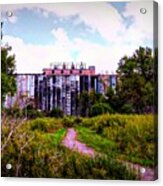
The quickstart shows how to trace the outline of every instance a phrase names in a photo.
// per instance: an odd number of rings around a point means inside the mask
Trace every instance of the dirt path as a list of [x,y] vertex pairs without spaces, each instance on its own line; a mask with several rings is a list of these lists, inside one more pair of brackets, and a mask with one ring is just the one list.
[[69,128],[66,136],[63,141],[63,144],[68,148],[72,150],[77,151],[80,153],[93,157],[94,157],[95,151],[91,148],[86,146],[86,144],[79,142],[76,138],[77,135],[75,130],[73,128]]
[[[95,152],[94,149],[91,148],[86,146],[86,144],[82,143],[77,140],[77,135],[76,131],[72,128],[69,128],[65,137],[63,140],[63,144],[68,148],[71,150],[77,151],[82,154],[89,155],[87,156],[93,157],[95,156]],[[124,164],[131,170],[133,169],[136,173],[138,176],[140,180],[145,181],[152,181],[156,179],[157,179],[155,173],[156,171],[153,169],[146,167],[144,167],[138,164],[136,164],[129,162],[121,161],[123,165]]]

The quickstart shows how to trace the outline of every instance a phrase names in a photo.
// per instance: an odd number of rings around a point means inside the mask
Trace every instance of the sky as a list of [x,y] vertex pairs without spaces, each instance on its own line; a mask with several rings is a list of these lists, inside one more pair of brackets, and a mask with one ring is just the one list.
[[[1,6],[1,16],[3,23],[3,44],[8,43],[12,48],[11,54],[15,54],[16,62],[16,69],[17,73],[41,73],[43,68],[47,68],[54,63],[66,62],[70,65],[72,61],[78,66],[82,60],[87,66],[95,64],[97,73],[115,73],[120,59],[126,55],[131,56],[136,49],[140,46],[153,48],[153,1],[132,1],[130,2],[115,2],[75,3],[34,4],[26,4],[4,5]],[[142,14],[140,11],[141,7],[147,9],[146,14]],[[12,13],[10,17],[7,12]]]

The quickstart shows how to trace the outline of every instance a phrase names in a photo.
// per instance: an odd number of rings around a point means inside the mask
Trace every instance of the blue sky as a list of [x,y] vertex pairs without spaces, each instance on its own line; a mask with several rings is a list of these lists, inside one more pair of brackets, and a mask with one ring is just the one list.
[[[152,2],[143,3],[139,2],[138,4],[123,2],[113,2],[111,3],[103,2],[101,3],[84,3],[54,4],[22,5],[11,5],[2,7],[2,18],[4,21],[3,31],[4,37],[4,42],[7,42],[13,46],[13,52],[15,52],[17,57],[17,66],[18,71],[26,71],[23,67],[24,56],[28,54],[26,50],[31,49],[35,57],[30,59],[33,65],[27,71],[40,71],[43,65],[47,65],[52,61],[66,60],[67,61],[71,60],[78,61],[84,60],[89,65],[95,64],[99,72],[106,68],[111,71],[115,71],[117,66],[118,60],[124,55],[133,53],[134,49],[138,48],[140,45],[152,47],[152,32],[151,11],[149,15],[140,15],[139,8],[142,7],[146,7],[152,11]],[[39,51],[41,56],[43,51],[45,51],[44,60],[48,60],[38,65],[39,57]],[[8,18],[5,11],[9,11],[13,12],[13,16]],[[23,57],[20,53],[21,47],[25,53]],[[56,56],[51,54],[52,51],[57,52]]]
[[[23,8],[23,9],[16,12],[15,13],[15,14],[18,18],[16,25],[9,21],[4,24],[3,32],[7,35],[11,35],[17,37],[21,37],[25,42],[35,44],[51,44],[53,43],[55,39],[51,33],[50,33],[53,28],[59,28],[61,27],[65,29],[69,38],[72,39],[76,37],[79,37],[90,41],[96,43],[102,44],[106,44],[105,38],[102,37],[97,31],[95,32],[91,32],[91,27],[83,22],[80,23],[76,25],[75,22],[78,18],[78,15],[74,15],[67,17],[61,19],[60,17],[54,14],[50,14],[50,16],[46,17],[40,12],[33,12],[35,11],[29,9]],[[109,3],[113,6],[120,12],[122,11],[127,3]],[[130,20],[124,19],[125,23],[126,23]],[[2,15],[6,16],[5,14]]]

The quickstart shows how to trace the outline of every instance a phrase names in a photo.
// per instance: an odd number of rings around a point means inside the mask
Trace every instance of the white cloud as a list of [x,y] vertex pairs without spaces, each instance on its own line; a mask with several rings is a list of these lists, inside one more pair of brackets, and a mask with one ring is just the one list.
[[[126,17],[133,17],[134,20],[132,25],[131,26],[127,31],[128,31],[128,36],[133,35],[134,35],[134,37],[140,40],[147,39],[152,40],[153,34],[153,2],[149,1],[140,2],[142,1],[138,2],[136,2],[128,3],[126,7],[125,12],[123,12],[123,15]],[[142,14],[140,11],[141,8],[145,8],[147,10],[146,14]],[[130,37],[129,38],[130,40]]]
[[[14,11],[26,8],[34,10],[38,9],[42,10],[43,16],[47,17],[49,12],[53,13],[57,15],[62,19],[72,15],[78,15],[78,19],[73,22],[78,23],[83,22],[91,27],[93,31],[99,32],[101,36],[105,39],[110,42],[118,42],[123,39],[127,43],[137,42],[147,39],[151,40],[153,32],[153,2],[147,1],[149,2],[134,2],[134,1],[127,4],[124,12],[122,12],[125,17],[133,17],[134,23],[127,29],[124,24],[123,19],[116,9],[108,3],[104,2],[99,2],[91,3],[93,2],[83,3],[85,2],[79,3],[80,2],[74,3],[58,3],[50,4],[52,3],[40,4],[26,4],[6,5],[2,5],[2,11]],[[140,8],[147,8],[147,14],[140,14]]]
[[16,38],[12,36],[4,36],[3,41],[9,43],[12,47],[12,51],[16,56],[16,60],[17,72],[22,73],[32,73],[41,72],[43,68],[49,67],[50,63],[56,61],[63,62],[67,62],[74,61],[74,57],[72,54],[72,50],[76,50],[79,54],[76,58],[77,62],[84,61],[87,65],[95,65],[98,72],[107,71],[111,72],[116,70],[118,61],[125,55],[131,55],[138,46],[134,45],[125,45],[122,43],[118,43],[114,45],[110,46],[103,46],[99,44],[95,44],[88,41],[77,38],[73,40],[69,39],[66,32],[61,28],[53,29],[52,32],[54,36],[57,40],[51,45],[38,45],[28,44],[24,42],[21,38]]
[[[114,40],[117,35],[117,31],[118,33],[120,27],[122,32],[124,29],[123,21],[121,16],[119,15],[118,11],[109,4],[105,2],[97,2],[95,3],[64,3],[44,4],[39,4],[15,5],[11,5],[7,6],[3,5],[2,8],[3,11],[8,10],[14,11],[19,10],[23,8],[34,9],[39,8],[46,11],[47,12],[51,12],[59,16],[60,17],[65,17],[73,15],[78,15],[80,20],[91,27],[93,31],[98,31],[103,37],[109,40]],[[107,20],[111,20],[110,22]]]
[[[43,8],[55,13],[56,14],[61,17],[66,17],[72,15],[78,15],[78,19],[77,23],[83,22],[87,25],[91,27],[93,31],[95,31],[99,32],[101,36],[109,41],[114,41],[116,38],[119,32],[121,32],[125,29],[122,18],[116,9],[114,8],[109,4],[105,2],[98,2],[94,3],[70,3],[60,4],[58,3],[53,6],[49,6],[48,4]],[[76,19],[75,22],[76,24]]]
[[51,32],[55,38],[56,38],[58,43],[59,43],[63,46],[68,46],[70,42],[69,41],[67,34],[64,29],[60,28],[56,28],[58,29],[53,29]]
[[5,41],[3,42],[8,42],[12,47],[12,54],[13,52],[16,56],[16,64],[17,72],[22,73],[31,73],[42,72],[42,69],[48,67],[51,62],[58,61],[72,61],[72,57],[70,55],[68,50],[64,47],[59,44],[61,43],[57,43],[53,45],[34,45],[25,43],[21,38],[17,38],[10,36],[4,36],[3,40]]
[[[91,31],[98,31],[103,38],[111,44],[107,46],[103,46],[99,44],[92,43],[86,40],[82,40],[81,38],[75,38],[72,40],[69,39],[66,31],[62,28],[53,29],[51,32],[55,38],[53,45],[34,45],[25,43],[21,38],[15,38],[11,36],[4,36],[4,40],[8,42],[13,48],[12,52],[16,54],[17,66],[17,72],[41,72],[43,67],[48,67],[51,62],[56,61],[73,61],[74,57],[72,53],[73,50],[78,51],[78,55],[75,59],[78,61],[84,61],[88,65],[95,65],[98,72],[104,71],[106,70],[110,72],[116,70],[119,59],[125,55],[130,55],[140,46],[145,46],[144,40],[147,39],[152,43],[153,31],[153,21],[152,8],[153,2],[136,2],[128,3],[123,14],[126,17],[133,17],[133,22],[129,28],[125,28],[122,18],[115,8],[104,2],[98,3],[64,3],[50,4],[14,5],[2,8],[2,10],[11,10],[15,11],[24,7],[32,9],[35,7],[42,12],[47,14],[43,16],[49,16],[49,11],[59,15],[61,20],[71,15],[78,15],[78,19],[76,24],[83,22],[91,27]],[[147,8],[147,14],[140,14],[140,8]]]

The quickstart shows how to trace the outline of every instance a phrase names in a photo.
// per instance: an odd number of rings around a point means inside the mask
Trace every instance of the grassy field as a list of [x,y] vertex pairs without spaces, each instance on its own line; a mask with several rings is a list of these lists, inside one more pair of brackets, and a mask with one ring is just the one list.
[[141,164],[141,165],[153,167],[157,163],[155,160],[156,146],[156,138],[157,134],[155,132],[157,126],[154,126],[155,122],[154,121],[154,117],[151,115],[104,115],[88,119],[84,119],[81,126],[77,126],[76,129],[79,135],[79,139],[95,149],[96,150],[103,153],[108,153],[111,155],[113,154],[118,159],[126,160],[132,162]]
[[[50,118],[39,118],[32,120],[15,119],[7,117],[2,119],[2,176],[36,177],[74,178],[101,179],[139,179],[132,170],[127,169],[123,162],[131,162],[150,167],[152,168],[157,165],[156,154],[156,138],[157,134],[155,132],[157,127],[153,115],[117,115],[119,114],[109,115],[108,114],[90,118],[84,118],[66,117],[62,119]],[[63,140],[69,127],[73,127],[77,133],[78,140],[93,148],[98,154],[95,158],[88,157],[67,149],[62,143]],[[11,170],[6,170],[6,164],[10,162],[13,166]]]

